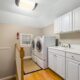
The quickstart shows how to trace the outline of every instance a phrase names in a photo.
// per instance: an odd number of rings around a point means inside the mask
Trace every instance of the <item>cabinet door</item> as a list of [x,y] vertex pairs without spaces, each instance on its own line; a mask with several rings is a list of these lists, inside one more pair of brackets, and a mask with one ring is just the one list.
[[62,32],[68,32],[72,31],[72,12],[70,12],[62,16]]
[[53,60],[53,56],[51,52],[49,52],[48,55],[48,67],[52,69],[53,67],[53,62],[52,64]]
[[80,80],[80,63],[79,65],[79,80]]
[[55,18],[54,25],[54,33],[61,33],[61,17],[60,17],[56,19]]
[[80,8],[76,9],[73,11],[73,31],[80,31]]
[[58,25],[59,33],[63,32],[62,31],[62,17],[59,17],[58,20]]
[[52,60],[53,64],[53,69],[56,73],[57,67],[57,57],[55,53],[53,56],[53,62]]
[[59,33],[58,25],[57,20],[56,18],[54,21],[54,33]]
[[66,80],[79,80],[78,77],[79,79],[78,72],[78,62],[75,61],[70,59],[67,59],[66,64]]
[[65,58],[66,57],[62,56],[57,55],[57,73],[62,77],[65,79]]
[[59,22],[58,17],[56,20],[55,18],[54,25],[54,33],[59,33]]
[[48,58],[48,67],[54,71],[56,71],[56,56],[52,54],[54,53],[50,52],[49,51]]

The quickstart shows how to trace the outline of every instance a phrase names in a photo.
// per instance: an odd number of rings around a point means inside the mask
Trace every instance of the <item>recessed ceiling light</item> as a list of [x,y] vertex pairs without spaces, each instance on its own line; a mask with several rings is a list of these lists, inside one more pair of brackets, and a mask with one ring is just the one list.
[[38,3],[37,4],[35,0],[15,0],[17,6],[18,6],[23,9],[28,10],[33,10],[37,7]]

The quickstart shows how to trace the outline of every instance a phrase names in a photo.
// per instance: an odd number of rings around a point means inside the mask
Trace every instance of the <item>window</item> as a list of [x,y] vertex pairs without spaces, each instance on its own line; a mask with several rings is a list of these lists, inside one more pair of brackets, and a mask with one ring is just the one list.
[[33,35],[29,34],[20,33],[20,45],[24,47],[25,46],[31,46],[32,40],[32,36]]

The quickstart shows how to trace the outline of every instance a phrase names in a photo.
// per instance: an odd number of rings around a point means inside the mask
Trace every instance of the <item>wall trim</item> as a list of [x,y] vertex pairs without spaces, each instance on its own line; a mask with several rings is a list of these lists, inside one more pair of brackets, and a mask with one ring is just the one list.
[[9,49],[12,47],[0,47],[0,50]]
[[28,57],[24,57],[24,59],[31,59],[33,57],[30,56],[26,56]]
[[8,80],[12,78],[16,77],[16,75],[10,75],[12,76],[8,76],[0,79],[1,80]]

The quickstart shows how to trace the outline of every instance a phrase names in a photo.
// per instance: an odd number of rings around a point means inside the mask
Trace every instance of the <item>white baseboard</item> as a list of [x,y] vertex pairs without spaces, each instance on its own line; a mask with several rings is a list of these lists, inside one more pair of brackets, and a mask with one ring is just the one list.
[[8,76],[0,79],[1,80],[8,80],[12,78],[16,77],[16,75],[11,75],[13,76]]
[[29,56],[25,56],[27,57],[24,57],[24,59],[31,59],[33,57]]

